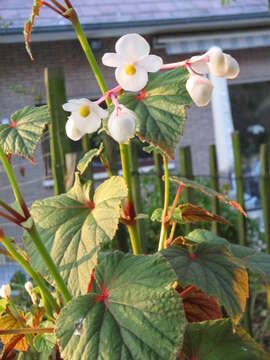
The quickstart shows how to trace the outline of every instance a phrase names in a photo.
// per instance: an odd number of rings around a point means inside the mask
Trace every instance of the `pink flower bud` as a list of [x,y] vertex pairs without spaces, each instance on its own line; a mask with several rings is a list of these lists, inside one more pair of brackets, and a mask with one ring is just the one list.
[[186,88],[188,92],[195,104],[199,107],[206,106],[210,101],[213,88],[213,86],[211,82],[206,78],[202,76],[199,76],[195,74],[192,74],[189,78],[186,84]]

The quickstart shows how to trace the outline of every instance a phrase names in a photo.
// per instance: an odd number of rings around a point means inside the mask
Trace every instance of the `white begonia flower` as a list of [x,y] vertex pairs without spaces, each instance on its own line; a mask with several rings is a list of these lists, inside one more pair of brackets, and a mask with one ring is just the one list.
[[75,141],[79,140],[84,134],[89,133],[93,133],[97,131],[101,125],[101,120],[107,117],[108,112],[95,103],[87,99],[81,98],[83,99],[73,99],[69,101],[63,105],[63,109],[71,113],[66,124],[66,132],[68,137]]
[[122,105],[118,105],[112,113],[108,121],[108,129],[110,134],[113,139],[119,143],[128,143],[129,139],[135,136],[136,126],[136,114],[132,111]]
[[33,290],[33,286],[32,282],[29,281],[25,283],[25,288],[28,294],[31,295]]
[[210,80],[202,76],[197,75],[195,74],[191,74],[186,84],[186,88],[188,92],[195,104],[199,107],[206,106],[210,101],[212,93],[213,87],[213,86]]
[[150,47],[147,41],[141,36],[135,33],[136,34],[127,34],[118,39],[115,46],[116,53],[108,53],[104,54],[102,61],[105,66],[116,67],[115,74],[117,81],[124,90],[136,92],[142,90],[146,85],[148,81],[148,72],[155,72],[159,71],[163,63],[163,61],[161,57],[154,55],[149,55],[150,51]]
[[226,74],[226,63],[225,56],[221,49],[217,47],[214,47],[210,49],[208,53],[209,55],[209,61],[208,65],[210,70],[215,76],[220,77],[224,77]]
[[11,294],[11,288],[9,284],[3,284],[0,289],[0,297],[7,300],[10,298]]

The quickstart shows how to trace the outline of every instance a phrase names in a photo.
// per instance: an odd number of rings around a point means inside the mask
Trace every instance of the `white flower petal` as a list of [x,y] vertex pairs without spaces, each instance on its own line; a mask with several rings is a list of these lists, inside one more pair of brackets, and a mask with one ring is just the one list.
[[9,284],[3,284],[0,289],[0,297],[7,300],[10,298],[11,294],[11,288]]
[[112,67],[117,67],[126,65],[128,63],[126,59],[122,56],[120,54],[114,53],[105,53],[102,58],[102,61],[104,65]]
[[84,105],[90,105],[91,101],[85,98],[80,98],[82,99],[70,99],[67,103],[63,104],[63,109],[66,111],[70,112],[74,112],[78,110],[79,106]]
[[80,140],[84,133],[82,132],[76,127],[74,118],[71,116],[70,116],[67,121],[65,127],[67,136],[71,139],[71,140],[76,141]]
[[227,79],[233,79],[237,77],[238,76],[240,72],[240,68],[238,62],[230,55],[229,54],[225,54],[226,71],[226,75]]
[[195,75],[191,75],[188,80],[186,84],[186,88],[188,92],[195,104],[199,107],[206,106],[210,102],[213,88],[211,81],[206,78],[202,76]]
[[101,118],[93,111],[91,111],[88,117],[83,117],[78,114],[74,114],[73,116],[75,123],[75,124],[79,131],[80,131],[83,133],[93,133],[97,131],[101,125]]
[[210,70],[215,76],[220,77],[224,77],[226,73],[226,70],[225,57],[221,49],[217,47],[213,47],[208,51],[210,61],[209,64],[209,68]]
[[127,143],[131,137],[135,136],[136,124],[136,114],[132,111],[123,106],[121,106],[121,110],[117,115],[117,110],[114,110],[109,119],[108,124],[108,128],[109,132],[113,139],[119,143]]
[[131,76],[126,74],[125,69],[125,67],[120,67],[116,69],[115,73],[116,79],[119,84],[124,90],[129,91],[134,91],[134,92],[142,90],[146,85],[148,81],[148,75],[147,71],[143,68],[138,66],[135,66],[136,70],[135,74]]
[[91,108],[97,115],[98,116],[102,119],[103,119],[107,118],[108,114],[108,111],[104,109],[98,105],[94,103],[92,103],[91,106]]
[[209,72],[209,70],[208,63],[202,59],[202,56],[193,56],[189,61],[190,64],[192,69],[196,72],[200,74],[208,74]]
[[147,56],[150,52],[150,47],[147,41],[141,36],[138,34],[135,33],[131,34],[127,34],[123,36],[117,41],[115,46],[116,52],[126,59],[129,62],[135,62],[142,58]]
[[143,67],[146,71],[151,72],[155,72],[159,71],[163,63],[163,61],[161,57],[154,55],[149,55],[144,58],[138,61],[137,64],[141,67]]

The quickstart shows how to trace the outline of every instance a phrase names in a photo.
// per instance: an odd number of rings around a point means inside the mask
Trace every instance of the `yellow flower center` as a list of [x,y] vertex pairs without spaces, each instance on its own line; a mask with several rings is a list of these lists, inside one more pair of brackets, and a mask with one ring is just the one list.
[[84,105],[79,108],[79,112],[80,116],[85,117],[86,117],[90,114],[90,110],[89,106],[85,105]]
[[136,69],[134,65],[132,64],[130,64],[126,66],[125,69],[125,73],[130,76],[132,76],[136,73]]

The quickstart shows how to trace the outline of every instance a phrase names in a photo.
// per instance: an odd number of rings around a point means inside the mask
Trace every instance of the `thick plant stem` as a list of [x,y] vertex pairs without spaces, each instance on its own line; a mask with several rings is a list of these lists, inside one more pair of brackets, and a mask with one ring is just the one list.
[[56,266],[46,248],[43,243],[37,230],[35,224],[33,224],[33,225],[30,229],[26,229],[30,236],[37,249],[48,269],[50,273],[55,281],[57,289],[59,290],[62,295],[64,304],[66,304],[70,299],[71,301],[71,295],[68,290]]
[[163,158],[164,170],[164,203],[162,219],[162,224],[160,236],[158,251],[160,251],[164,249],[167,236],[167,229],[168,225],[167,218],[168,214],[169,198],[169,177],[168,164],[168,160],[166,156],[164,154]]
[[37,274],[31,266],[25,259],[25,258],[16,251],[10,239],[7,237],[2,233],[1,235],[0,242],[2,243],[14,260],[16,260],[27,273],[35,282],[39,287],[43,298],[46,302],[47,301],[50,306],[54,311],[58,311],[58,307],[56,302],[47,288],[45,283],[43,279]]
[[123,171],[123,175],[128,189],[128,193],[126,206],[128,211],[128,214],[131,218],[131,224],[128,225],[128,229],[131,241],[133,253],[136,255],[142,253],[142,249],[139,238],[136,225],[136,221],[134,219],[135,215],[135,211],[133,202],[132,191],[132,182],[130,170],[129,154],[128,149],[128,145],[124,144],[120,144],[120,152]]
[[2,162],[5,171],[7,175],[13,191],[15,199],[17,202],[21,207],[26,218],[30,218],[30,214],[28,209],[24,201],[23,197],[21,193],[18,185],[16,179],[12,166],[10,164],[2,147],[0,145],[0,158]]

